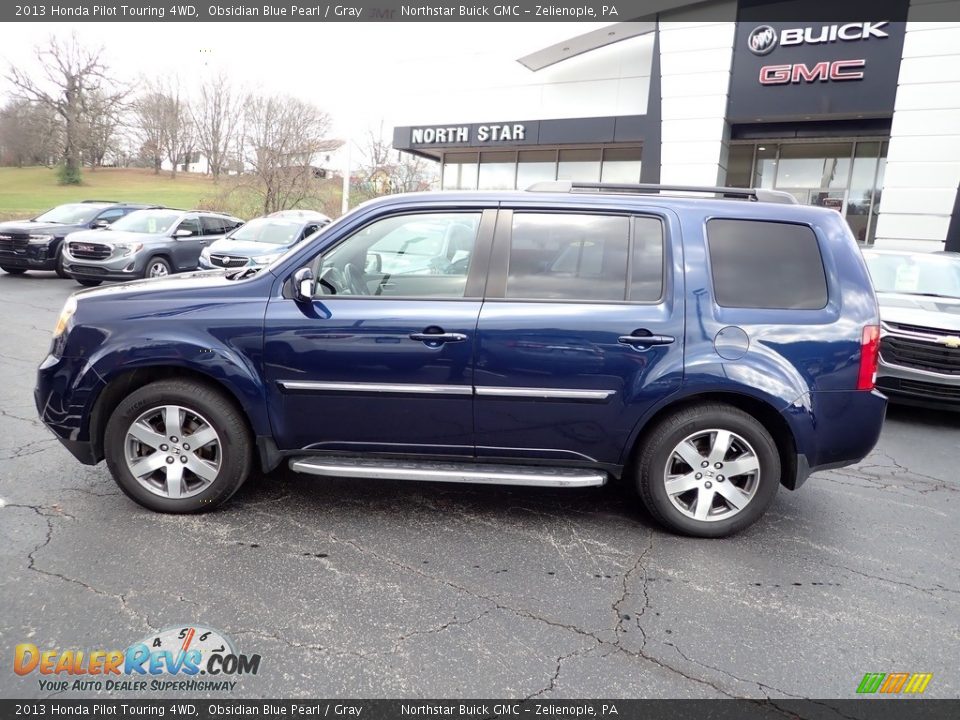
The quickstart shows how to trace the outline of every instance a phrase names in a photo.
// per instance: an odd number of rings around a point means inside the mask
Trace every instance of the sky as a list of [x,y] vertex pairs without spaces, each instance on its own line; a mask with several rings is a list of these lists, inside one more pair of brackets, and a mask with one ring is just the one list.
[[[33,47],[44,44],[51,34],[68,36],[74,30],[85,44],[104,47],[104,57],[118,77],[131,82],[142,74],[177,73],[186,81],[221,70],[250,90],[291,94],[313,103],[332,115],[332,135],[362,139],[369,128],[377,127],[382,119],[388,139],[396,119],[409,114],[410,104],[426,88],[435,87],[437,93],[467,83],[479,87],[495,87],[528,72],[514,59],[559,41],[599,28],[607,23],[437,23],[352,23],[270,22],[176,23],[171,22],[85,23],[18,23],[14,33],[8,26],[0,52],[0,65],[36,69]],[[9,86],[0,85],[0,95],[9,93]]]

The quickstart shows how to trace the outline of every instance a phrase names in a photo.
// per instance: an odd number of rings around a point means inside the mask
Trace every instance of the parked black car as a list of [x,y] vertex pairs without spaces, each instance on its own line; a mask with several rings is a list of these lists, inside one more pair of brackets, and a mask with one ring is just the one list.
[[64,237],[71,232],[105,227],[134,210],[154,207],[150,205],[109,201],[88,200],[58,206],[32,219],[0,223],[0,269],[9,274],[21,274],[29,270],[56,271],[60,277],[68,277],[63,269],[61,249]]

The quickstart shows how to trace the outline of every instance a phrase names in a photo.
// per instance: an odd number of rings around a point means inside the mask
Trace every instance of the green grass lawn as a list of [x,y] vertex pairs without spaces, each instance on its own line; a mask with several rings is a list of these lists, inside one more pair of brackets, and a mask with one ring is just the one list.
[[210,177],[181,173],[173,180],[166,171],[156,175],[150,170],[101,168],[96,170],[84,169],[82,186],[64,186],[58,184],[55,170],[41,167],[18,168],[0,167],[0,220],[30,218],[55,205],[87,199],[96,199],[140,202],[187,209],[198,207],[206,201],[206,208],[219,196],[219,188]]

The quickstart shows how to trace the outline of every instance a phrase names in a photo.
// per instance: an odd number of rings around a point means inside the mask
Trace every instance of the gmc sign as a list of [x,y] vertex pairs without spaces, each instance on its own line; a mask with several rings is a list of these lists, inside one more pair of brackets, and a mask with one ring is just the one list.
[[804,63],[769,65],[761,67],[759,75],[759,82],[763,85],[777,85],[837,81],[863,80],[866,59],[854,59],[852,60],[822,61],[810,66]]

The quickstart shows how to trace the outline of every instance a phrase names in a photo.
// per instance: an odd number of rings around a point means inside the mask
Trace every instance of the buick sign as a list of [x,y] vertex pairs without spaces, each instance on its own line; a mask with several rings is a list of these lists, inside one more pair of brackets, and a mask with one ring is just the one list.
[[750,51],[754,54],[760,56],[769,54],[778,44],[778,36],[776,30],[768,25],[762,25],[753,29],[750,33],[747,40]]
[[889,24],[886,20],[879,22],[858,22],[839,25],[828,25],[817,27],[799,27],[783,29],[780,33],[769,25],[761,25],[751,31],[747,39],[748,48],[754,55],[763,56],[769,54],[778,46],[784,47],[797,45],[829,43],[888,38],[890,34],[883,28]]

